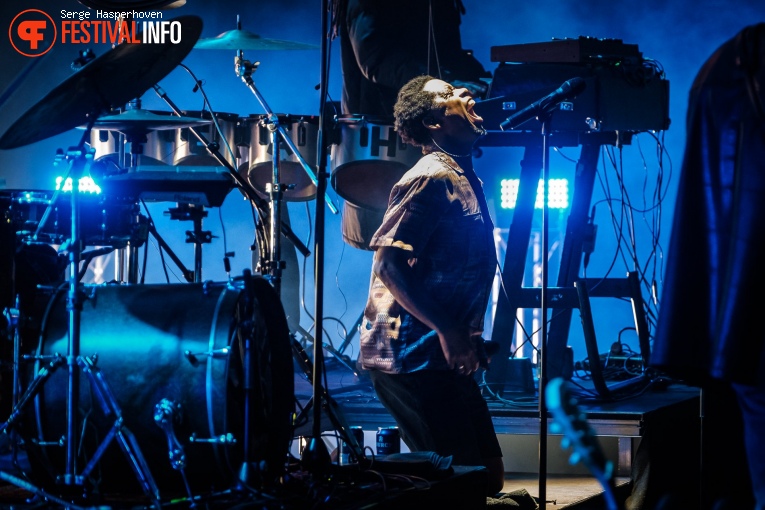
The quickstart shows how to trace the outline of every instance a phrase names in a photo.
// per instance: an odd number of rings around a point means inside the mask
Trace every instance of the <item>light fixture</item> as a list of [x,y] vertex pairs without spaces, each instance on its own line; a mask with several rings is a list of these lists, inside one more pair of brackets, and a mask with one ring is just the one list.
[[[78,189],[80,193],[101,194],[101,189],[90,176],[84,176],[79,179]],[[71,177],[66,179],[65,182],[63,177],[60,176],[56,178],[56,190],[60,190],[63,182],[63,192],[72,192],[72,181]]]
[[[569,200],[568,179],[557,178],[548,180],[548,207],[551,209],[567,209],[569,206]],[[519,179],[502,179],[500,183],[500,205],[501,209],[514,209],[517,201],[519,185]],[[535,209],[543,209],[544,191],[542,178],[539,181],[535,203]]]

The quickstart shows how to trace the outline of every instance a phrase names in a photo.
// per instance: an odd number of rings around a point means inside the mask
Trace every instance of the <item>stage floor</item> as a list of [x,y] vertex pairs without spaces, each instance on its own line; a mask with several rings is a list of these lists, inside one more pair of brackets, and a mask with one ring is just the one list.
[[[646,421],[650,415],[666,411],[679,405],[693,407],[699,396],[699,389],[661,379],[618,392],[611,398],[600,397],[590,381],[573,378],[569,387],[576,392],[580,407],[585,411],[588,421],[598,436],[625,437],[637,438],[642,436]],[[370,379],[349,364],[341,363],[330,357],[327,361],[326,384],[330,395],[338,404],[350,426],[361,426],[366,430],[375,430],[379,427],[392,426],[396,423],[376,398]],[[484,391],[497,434],[538,434],[540,425],[538,399],[532,394],[505,391],[500,395],[492,395]],[[313,387],[305,377],[296,372],[295,381],[295,394],[298,401],[305,403],[313,396]]]
[[[687,417],[698,413],[699,389],[677,384],[658,383],[644,387],[636,394],[628,398],[610,399],[590,398],[594,395],[588,382],[573,380],[572,384],[581,386],[580,404],[596,434],[602,438],[610,438],[616,440],[617,484],[622,495],[626,497],[630,490],[629,469],[636,445],[648,426],[652,427],[666,419],[671,419],[679,413]],[[500,396],[486,397],[504,453],[507,438],[522,438],[527,443],[525,452],[515,444],[509,448],[509,461],[525,456],[529,462],[522,468],[512,467],[506,462],[506,481],[503,491],[507,493],[523,489],[536,498],[539,494],[539,474],[535,470],[535,446],[540,428],[538,405],[535,396],[505,392]],[[374,450],[374,435],[378,427],[396,425],[376,398],[369,379],[331,357],[327,361],[326,379],[328,391],[340,412],[341,420],[348,426],[361,426],[365,432],[365,444]],[[575,474],[557,472],[558,468],[553,462],[545,478],[547,508],[569,508],[579,510],[602,507],[602,488],[582,465]],[[22,510],[37,508],[56,508],[56,505],[27,501],[31,494],[20,486],[9,483],[0,479],[0,508],[14,508]],[[295,398],[304,405],[314,396],[314,387],[301,373],[295,372]],[[322,430],[331,431],[335,429],[326,412],[322,412]],[[310,418],[295,435],[311,435],[310,413],[305,414]],[[142,508],[146,505],[133,502],[126,506],[115,503],[106,508]],[[549,444],[560,443],[560,437],[551,433]],[[221,505],[211,504],[210,508],[231,508],[230,501]],[[453,482],[466,484],[469,477],[463,476]],[[434,490],[429,494],[437,499],[440,493]],[[387,508],[372,503],[368,508]],[[240,508],[255,508],[248,503]],[[184,503],[171,507],[184,508]],[[472,492],[472,486],[464,489]],[[332,439],[328,443],[331,450]]]

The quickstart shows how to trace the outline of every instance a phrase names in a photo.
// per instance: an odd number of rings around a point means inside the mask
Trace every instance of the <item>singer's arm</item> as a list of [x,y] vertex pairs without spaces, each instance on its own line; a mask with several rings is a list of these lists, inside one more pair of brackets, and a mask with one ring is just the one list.
[[469,332],[455,322],[453,317],[446,313],[423,289],[423,285],[418,281],[414,270],[409,263],[411,252],[401,248],[390,246],[377,248],[374,258],[373,271],[386,287],[400,305],[419,320],[437,333],[443,353],[450,368],[464,365],[472,373],[478,369],[479,363]]

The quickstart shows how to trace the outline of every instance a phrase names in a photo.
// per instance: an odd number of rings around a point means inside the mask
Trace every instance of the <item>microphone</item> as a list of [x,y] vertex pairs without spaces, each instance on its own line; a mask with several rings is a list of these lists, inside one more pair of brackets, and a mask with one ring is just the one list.
[[586,87],[586,83],[583,78],[577,77],[566,81],[557,89],[543,98],[529,105],[500,123],[500,129],[503,131],[510,129],[514,129],[529,120],[551,111],[562,102],[573,98],[582,92]]

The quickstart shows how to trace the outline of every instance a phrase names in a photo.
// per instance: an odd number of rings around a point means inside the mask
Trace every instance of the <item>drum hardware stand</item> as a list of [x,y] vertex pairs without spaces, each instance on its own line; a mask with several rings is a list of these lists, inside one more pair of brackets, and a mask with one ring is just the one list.
[[[188,221],[193,221],[194,231],[186,231],[186,243],[192,243],[195,245],[194,252],[194,283],[202,283],[202,244],[211,243],[213,237],[211,231],[202,231],[202,219],[208,216],[208,211],[205,210],[203,206],[196,206],[192,204],[183,204],[179,203],[177,207],[168,210],[171,220]],[[173,261],[177,258],[173,256]]]
[[[314,185],[318,187],[318,179],[310,165],[306,162],[299,150],[284,128],[279,122],[278,117],[271,109],[254,83],[252,75],[259,65],[259,61],[254,63],[244,59],[242,50],[238,50],[235,59],[235,72],[253,93],[266,114],[266,124],[271,134],[272,160],[273,166],[272,181],[268,190],[271,198],[271,250],[269,264],[269,274],[280,286],[280,278],[283,267],[281,258],[280,239],[274,234],[277,216],[280,222],[281,214],[280,209],[284,191],[290,187],[280,183],[279,166],[280,153],[279,146],[279,136],[296,157]],[[327,193],[326,188],[321,195],[332,213],[337,214],[338,210]],[[317,211],[321,210],[323,215],[323,208],[317,207]],[[277,292],[281,291],[277,287]]]
[[[148,130],[137,128],[123,131],[115,130],[108,130],[118,132],[117,143],[118,165],[120,169],[125,169],[129,172],[135,171],[140,164],[144,145],[147,139]],[[136,244],[131,238],[126,247],[117,249],[115,262],[116,280],[132,284],[138,283],[139,250],[141,243]],[[141,101],[139,97],[128,102],[125,110],[141,109]]]
[[159,245],[161,250],[164,250],[181,271],[184,279],[189,283],[193,283],[195,280],[195,273],[186,268],[183,263],[159,233],[153,221],[149,221],[148,226],[148,231],[155,239]]
[[[324,349],[331,353],[339,363],[345,367],[355,375],[353,376],[359,376],[356,370],[353,366],[352,360],[347,356],[342,354],[342,348],[339,350],[327,342],[323,344]],[[301,348],[305,348],[309,341],[312,345],[315,340],[311,334],[299,325],[297,325],[296,331],[302,336],[300,341],[295,340]]]
[[252,391],[254,387],[254,376],[252,368],[252,336],[249,332],[253,331],[254,325],[251,318],[253,315],[255,296],[251,274],[250,270],[244,270],[243,276],[244,315],[247,319],[239,326],[245,330],[245,343],[243,351],[244,381],[244,457],[238,475],[238,489],[250,488],[258,477],[261,465],[255,466],[253,460],[253,453],[251,436],[252,402]]
[[[80,356],[81,311],[84,294],[79,288],[79,269],[81,258],[79,178],[88,169],[93,158],[94,150],[86,146],[86,142],[95,121],[95,114],[83,134],[78,146],[69,148],[67,152],[57,151],[56,161],[66,160],[70,164],[66,175],[72,179],[71,202],[71,235],[68,246],[69,267],[67,301],[68,321],[68,351],[66,357],[56,354],[47,367],[43,367],[14,407],[8,420],[0,426],[0,432],[13,425],[20,417],[24,408],[39,392],[50,376],[63,364],[67,365],[66,433],[64,444],[66,451],[64,475],[58,476],[57,483],[69,487],[83,486],[85,478],[96,465],[108,445],[115,436],[119,437],[121,449],[130,463],[145,494],[159,510],[159,493],[138,446],[133,437],[122,424],[121,412],[100,370],[91,359]],[[94,392],[106,414],[113,414],[118,417],[114,425],[83,472],[77,475],[77,439],[80,381],[79,370],[83,370],[88,377]],[[46,220],[64,186],[62,185],[54,194],[42,219]],[[46,498],[51,497],[39,489],[34,491]],[[41,221],[35,234],[35,239],[45,222]]]
[[[339,348],[338,351],[341,355],[350,344],[353,338],[362,324],[364,316],[363,309],[356,321],[347,334],[343,342]],[[346,359],[349,359],[348,356],[345,356]]]
[[[8,327],[8,337],[13,339],[13,370],[12,393],[12,409],[16,409],[19,403],[21,395],[20,368],[20,356],[21,340],[19,331],[21,315],[20,308],[19,296],[16,295],[14,306],[6,308],[3,313],[7,321]],[[17,432],[12,428],[9,439],[12,456],[12,465],[18,466],[18,441]],[[6,423],[0,425],[0,433],[4,433],[8,425],[7,421]]]
[[[341,409],[325,387],[320,386],[320,399],[316,399],[316,387],[314,387],[314,394],[308,401],[295,418],[294,423],[298,424],[308,417],[308,413],[316,409],[321,410],[322,406],[327,413],[327,415],[334,428],[338,431],[345,442],[352,450],[358,459],[363,458],[363,450],[353,434],[348,433],[349,429],[348,422]],[[290,335],[292,340],[293,357],[305,375],[308,380],[315,381],[314,365],[301,345],[293,335]],[[318,401],[322,405],[315,405]]]
[[134,436],[124,425],[122,414],[118,404],[100,369],[95,365],[95,355],[93,358],[78,356],[77,363],[87,375],[99,403],[106,416],[115,415],[114,424],[101,443],[81,475],[84,479],[95,467],[108,446],[116,437],[119,445],[137,478],[144,492],[159,510],[160,506],[159,499],[159,492]]
[[154,420],[157,425],[162,429],[166,436],[168,445],[169,458],[172,468],[180,472],[184,485],[187,494],[191,503],[189,508],[195,508],[193,501],[194,496],[189,484],[185,471],[186,461],[185,453],[183,447],[176,437],[174,430],[174,422],[176,411],[180,411],[181,405],[163,397],[163,399],[155,405]]

